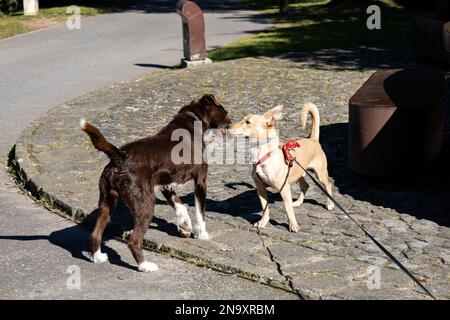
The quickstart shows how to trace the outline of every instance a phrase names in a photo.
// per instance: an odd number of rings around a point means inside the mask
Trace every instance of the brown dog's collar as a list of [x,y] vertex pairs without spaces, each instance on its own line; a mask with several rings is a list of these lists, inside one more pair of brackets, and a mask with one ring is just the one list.
[[186,112],[186,114],[190,116],[196,121],[200,121],[202,122],[194,112],[190,111]]

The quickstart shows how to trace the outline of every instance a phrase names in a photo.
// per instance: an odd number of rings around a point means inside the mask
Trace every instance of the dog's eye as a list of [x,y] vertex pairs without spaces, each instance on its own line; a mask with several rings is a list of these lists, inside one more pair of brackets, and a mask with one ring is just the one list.
[[246,124],[250,124],[251,122],[248,120],[245,121]]

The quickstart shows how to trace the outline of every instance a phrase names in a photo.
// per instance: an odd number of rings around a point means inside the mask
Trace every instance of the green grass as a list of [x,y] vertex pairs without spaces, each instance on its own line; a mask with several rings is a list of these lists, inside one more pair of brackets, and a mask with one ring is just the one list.
[[[208,55],[211,59],[217,61],[258,56],[273,56],[288,52],[305,52],[323,49],[338,48],[349,48],[361,46],[383,46],[389,44],[407,43],[410,39],[410,10],[393,0],[375,1],[341,1],[335,2],[328,0],[291,0],[290,13],[286,15],[279,15],[278,10],[278,0],[247,0],[252,8],[258,10],[276,23],[273,28],[258,33],[220,48],[211,51]],[[366,26],[366,20],[368,16],[366,9],[369,5],[375,3],[381,7],[381,30],[369,30]]]
[[[8,38],[9,37],[50,26],[55,24],[65,22],[69,15],[66,12],[68,6],[59,6],[57,7],[41,8],[36,16],[24,16],[22,11],[17,12],[5,15],[0,12],[0,39]],[[124,9],[126,4],[131,4],[133,0],[119,0],[118,5],[90,6],[80,6],[81,13],[82,17],[92,16],[103,13],[117,12]]]

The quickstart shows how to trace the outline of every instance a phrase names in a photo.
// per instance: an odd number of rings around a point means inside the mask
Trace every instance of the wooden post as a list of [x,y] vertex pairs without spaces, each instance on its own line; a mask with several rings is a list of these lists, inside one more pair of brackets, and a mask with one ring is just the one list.
[[205,35],[205,25],[203,12],[199,6],[192,1],[186,0],[180,0],[177,4],[177,13],[182,17],[183,43],[184,58],[182,61],[182,66],[191,66],[199,64],[209,63],[212,61],[207,58]]

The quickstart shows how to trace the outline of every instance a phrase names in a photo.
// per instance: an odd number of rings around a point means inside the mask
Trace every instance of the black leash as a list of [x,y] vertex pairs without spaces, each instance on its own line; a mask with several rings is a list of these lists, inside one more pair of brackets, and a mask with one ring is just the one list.
[[353,218],[347,212],[326,190],[316,178],[310,173],[294,158],[294,162],[303,169],[306,173],[320,189],[343,213],[361,229],[368,238],[372,240],[385,255],[392,261],[405,273],[418,285],[432,298],[436,300],[434,296],[415,276],[396,258],[380,243],[368,232]]

